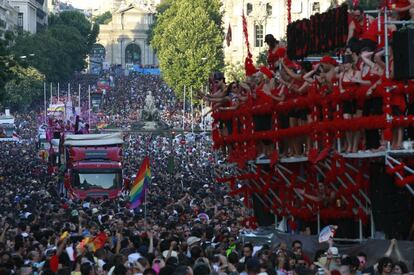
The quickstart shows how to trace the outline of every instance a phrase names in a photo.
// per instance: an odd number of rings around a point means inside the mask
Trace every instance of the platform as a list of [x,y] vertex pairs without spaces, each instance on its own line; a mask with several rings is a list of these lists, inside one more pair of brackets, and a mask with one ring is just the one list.
[[[395,157],[414,157],[414,149],[402,149],[400,150],[374,151],[367,150],[365,151],[360,151],[356,153],[341,153],[340,155],[347,159],[365,159],[369,158],[376,159],[385,158],[386,154]],[[297,156],[295,157],[283,157],[279,159],[279,163],[294,163],[307,162],[309,157],[303,156]],[[271,160],[266,157],[253,160],[250,160],[246,163],[251,164],[270,164]],[[226,167],[234,167],[238,165],[234,163],[228,163]]]
[[376,158],[385,157],[386,153],[386,151],[372,151],[366,150],[368,151],[360,151],[356,153],[341,153],[341,155],[345,158],[357,159],[364,158]]

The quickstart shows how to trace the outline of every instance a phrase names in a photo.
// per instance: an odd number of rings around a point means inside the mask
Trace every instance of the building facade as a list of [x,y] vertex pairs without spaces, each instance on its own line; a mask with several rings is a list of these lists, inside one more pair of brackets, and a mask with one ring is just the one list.
[[47,13],[48,15],[48,9],[47,5],[48,1],[44,0],[9,0],[10,5],[18,12],[17,23],[19,29],[25,31],[32,33],[35,33],[40,30],[47,26],[48,18]]
[[18,13],[8,2],[8,0],[0,0],[0,39],[4,38],[4,34],[8,31],[16,32],[17,28],[17,23]]
[[[226,41],[224,42],[225,64],[243,64],[247,51],[244,40],[242,21],[242,14],[243,10],[247,19],[250,49],[253,55],[254,60],[258,57],[259,53],[266,49],[263,37],[267,34],[273,34],[279,40],[286,40],[287,14],[287,6],[285,0],[223,0],[223,4],[224,14],[223,19],[225,32],[227,32],[230,24],[232,32],[232,40],[230,46],[226,46]],[[318,12],[324,12],[331,6],[332,0],[291,0],[291,22],[303,18],[308,18],[312,15]]]
[[134,65],[147,66],[158,66],[158,61],[150,45],[148,39],[148,31],[153,21],[156,6],[154,2],[150,1],[124,1],[114,0],[113,4],[117,4],[116,10],[112,10],[112,20],[108,24],[100,25],[100,32],[95,46],[90,56],[90,68],[92,72],[94,66],[122,65],[122,68],[127,68]]

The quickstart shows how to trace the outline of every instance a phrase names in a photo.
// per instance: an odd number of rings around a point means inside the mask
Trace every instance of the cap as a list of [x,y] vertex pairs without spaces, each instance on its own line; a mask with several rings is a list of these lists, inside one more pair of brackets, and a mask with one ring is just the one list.
[[331,64],[329,65],[337,66],[338,64],[337,62],[333,57],[329,56],[324,56],[320,61],[320,63]]
[[270,43],[275,42],[277,44],[280,42],[271,34],[267,34],[265,37],[264,42],[266,43]]
[[193,236],[190,236],[187,240],[188,247],[189,246],[191,246],[200,241],[201,241],[201,239],[197,237]]

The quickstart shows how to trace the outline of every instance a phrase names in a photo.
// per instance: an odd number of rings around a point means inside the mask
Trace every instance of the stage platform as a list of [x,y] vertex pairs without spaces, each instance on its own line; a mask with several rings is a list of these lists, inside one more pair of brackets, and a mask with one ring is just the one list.
[[[385,158],[386,154],[391,156],[400,158],[409,157],[414,157],[414,149],[402,149],[400,150],[373,151],[369,150],[364,151],[360,151],[356,153],[341,153],[342,156],[347,159],[368,159],[366,158],[378,159]],[[279,163],[294,163],[307,162],[309,157],[303,156],[295,156],[293,157],[283,157],[279,159]],[[271,160],[266,157],[262,157],[264,158],[259,158],[255,160],[248,161],[248,164],[270,164]]]

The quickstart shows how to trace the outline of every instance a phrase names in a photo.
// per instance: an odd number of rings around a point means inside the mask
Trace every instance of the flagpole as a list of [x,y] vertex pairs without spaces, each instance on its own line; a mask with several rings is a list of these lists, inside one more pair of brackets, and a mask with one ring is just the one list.
[[46,91],[46,83],[45,81],[43,87],[44,85],[44,116],[45,114],[44,122],[46,125],[47,121],[47,101],[46,96],[47,98]]
[[81,113],[81,84],[79,84],[78,89],[78,108],[79,114],[78,114],[80,117]]
[[59,103],[60,99],[60,84],[58,81],[57,88],[57,103]]
[[183,122],[182,126],[183,125],[182,127],[184,131],[185,129],[185,113],[186,97],[186,87],[184,84],[183,99]]
[[144,185],[144,227],[146,231],[147,229],[147,188],[149,188],[149,184],[146,189]]
[[53,99],[52,101],[53,95],[53,84],[54,83],[50,82],[50,104],[53,104]]
[[193,107],[193,88],[191,85],[190,90],[190,102],[191,106],[190,104],[191,116],[191,130],[193,134],[194,132],[194,119],[193,110],[194,112]]
[[71,99],[70,85],[70,82],[68,82],[68,101],[72,100]]
[[[202,98],[201,102],[200,107],[201,105],[201,127],[204,132],[204,101]],[[204,85],[202,85],[201,90],[202,95],[204,90]]]
[[90,84],[88,87],[88,119],[89,127],[91,127],[91,123],[90,125],[91,122],[90,120],[91,112],[91,97]]

